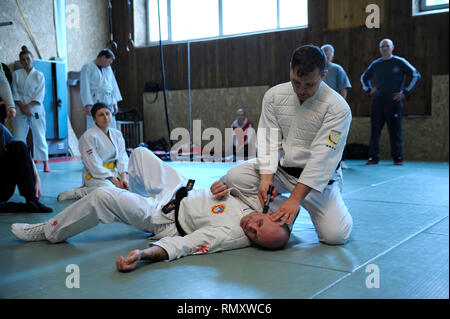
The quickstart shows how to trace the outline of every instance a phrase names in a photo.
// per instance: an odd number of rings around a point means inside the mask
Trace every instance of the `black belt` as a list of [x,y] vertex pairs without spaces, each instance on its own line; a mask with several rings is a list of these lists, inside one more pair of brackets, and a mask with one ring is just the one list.
[[[285,171],[288,174],[296,178],[297,179],[299,178],[303,170],[303,168],[295,167],[285,167],[281,166],[280,161],[278,164],[278,167]],[[330,180],[328,183],[329,186],[335,182],[334,180]],[[337,170],[338,170],[340,166],[340,161],[336,169]]]
[[189,179],[187,185],[182,187],[178,189],[175,195],[175,198],[173,199],[167,204],[162,208],[163,213],[167,214],[173,210],[174,208],[175,210],[175,224],[178,232],[181,236],[185,236],[186,234],[184,230],[182,228],[179,222],[178,218],[178,214],[181,200],[186,197],[187,197],[188,193],[188,191],[192,190],[193,186],[194,186],[195,180],[193,180]]

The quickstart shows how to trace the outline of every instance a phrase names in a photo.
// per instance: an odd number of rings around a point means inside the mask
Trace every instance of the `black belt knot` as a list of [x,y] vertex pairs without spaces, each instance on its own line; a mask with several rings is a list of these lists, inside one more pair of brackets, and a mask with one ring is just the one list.
[[187,197],[188,193],[188,191],[192,190],[195,182],[195,180],[189,179],[187,185],[182,187],[178,189],[175,195],[175,198],[173,199],[167,204],[162,208],[163,213],[167,214],[173,210],[174,208],[175,210],[175,224],[178,232],[181,236],[185,236],[186,234],[184,230],[182,228],[179,222],[178,217],[178,213],[181,201],[183,198]]

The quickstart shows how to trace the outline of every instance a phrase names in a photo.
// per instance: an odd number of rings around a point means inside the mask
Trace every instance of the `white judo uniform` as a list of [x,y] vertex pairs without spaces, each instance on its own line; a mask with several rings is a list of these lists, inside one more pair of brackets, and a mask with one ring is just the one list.
[[11,88],[7,78],[4,73],[2,66],[0,62],[0,97],[4,100],[6,108],[6,109],[11,108],[15,108],[15,105],[13,99]]
[[168,203],[179,187],[186,185],[187,179],[158,158],[146,148],[138,148],[131,154],[129,167],[130,183],[130,191],[114,188],[100,188],[68,207],[45,224],[45,235],[48,241],[55,243],[59,242],[95,226],[100,222],[108,224],[115,222],[120,222],[131,225],[142,231],[154,234],[153,238],[158,241],[149,244],[160,246],[166,250],[170,260],[193,254],[201,254],[246,247],[252,244],[240,226],[241,218],[254,210],[236,197],[230,194],[221,200],[216,200],[209,189],[191,190],[185,198],[181,201],[179,211],[179,223],[187,235],[180,236],[175,225],[174,210],[165,215],[161,210],[164,205]]
[[45,95],[45,79],[43,73],[33,68],[28,75],[24,69],[17,70],[13,73],[12,90],[14,101],[20,101],[26,104],[32,101],[39,102],[30,108],[32,115],[30,116],[23,114],[19,107],[16,108],[16,116],[13,120],[13,128],[16,139],[25,143],[28,133],[30,127],[32,131],[34,156],[34,160],[44,161],[48,161],[48,146],[46,140],[46,128],[45,109],[43,103]]
[[125,142],[121,132],[113,128],[109,128],[109,137],[96,125],[88,130],[79,138],[79,148],[84,166],[82,174],[82,186],[62,193],[65,195],[58,200],[77,199],[81,198],[99,187],[115,187],[113,183],[106,178],[112,177],[118,178],[122,172],[128,172],[128,156],[125,149]]
[[[343,244],[350,235],[352,227],[352,219],[342,199],[341,193],[343,185],[341,168],[337,169],[344,149],[352,117],[350,108],[342,97],[322,82],[314,95],[306,100],[301,104],[292,87],[292,83],[288,82],[276,86],[268,90],[264,96],[258,130],[258,158],[234,167],[221,180],[230,187],[235,187],[248,196],[257,197],[260,171],[274,173],[273,182],[279,193],[291,193],[298,182],[313,188],[301,204],[309,213],[320,241],[331,244]],[[279,164],[284,167],[294,167],[304,169],[298,179],[279,168]]]
[[[122,101],[122,97],[113,72],[111,66],[100,68],[92,61],[82,66],[80,77],[80,95],[83,106],[90,105],[92,106],[96,103],[100,102],[110,107],[111,112],[113,112],[113,105],[119,103],[117,102]],[[90,129],[94,126],[94,122],[91,116],[87,116],[86,125],[86,129]],[[114,114],[111,126],[112,128],[116,128],[116,122]]]

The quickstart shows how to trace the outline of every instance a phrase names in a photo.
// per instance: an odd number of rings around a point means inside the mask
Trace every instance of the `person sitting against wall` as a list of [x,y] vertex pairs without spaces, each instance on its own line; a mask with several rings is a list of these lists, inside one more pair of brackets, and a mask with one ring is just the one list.
[[86,131],[79,139],[79,150],[81,154],[84,166],[82,177],[82,186],[69,190],[63,192],[58,195],[58,201],[73,199],[80,199],[98,187],[116,187],[122,189],[128,189],[128,156],[126,152],[124,139],[120,131],[110,127],[112,120],[112,113],[109,107],[102,103],[95,103],[91,109],[91,113],[95,123],[94,127]]
[[[2,170],[2,180],[0,184],[0,213],[16,213],[20,212],[33,213],[48,213],[53,211],[52,209],[39,202],[41,195],[41,182],[35,165],[31,158],[30,153],[25,143],[16,140],[5,126],[0,123],[0,166]],[[27,203],[8,202],[14,193],[17,185],[19,192],[25,199]]]
[[253,125],[243,109],[239,108],[236,112],[236,118],[231,124],[233,139],[233,159],[245,157],[243,159],[249,159],[249,143],[254,143],[254,132]]

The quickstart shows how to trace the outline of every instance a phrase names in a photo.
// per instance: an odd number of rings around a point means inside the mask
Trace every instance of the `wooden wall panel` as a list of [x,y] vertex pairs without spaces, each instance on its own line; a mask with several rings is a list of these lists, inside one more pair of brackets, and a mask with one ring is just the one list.
[[366,7],[370,4],[375,4],[379,6],[380,10],[380,22],[384,23],[385,14],[384,12],[385,4],[385,0],[330,0],[328,8],[328,29],[333,30],[345,29],[355,27],[364,26],[365,24],[368,13],[366,13]]
[[[379,57],[378,45],[380,40],[387,37],[392,39],[396,47],[394,53],[405,58],[420,71],[422,78],[414,93],[406,102],[405,114],[418,114],[427,115],[431,114],[431,75],[448,74],[448,13],[412,17],[411,1],[359,0],[310,0],[308,8],[309,14],[309,24],[308,28],[207,41],[190,43],[191,63],[191,89],[256,86],[263,85],[271,86],[289,80],[289,61],[293,50],[300,45],[311,43],[319,46],[325,43],[331,43],[336,49],[335,62],[343,66],[350,78],[353,88],[349,93],[348,100],[354,116],[369,116],[371,98],[361,89],[360,76],[372,61]],[[118,57],[114,65],[124,100],[120,106],[124,108],[138,107],[142,111],[142,93],[145,82],[151,81],[161,82],[161,71],[159,47],[140,48],[130,53],[125,51],[127,36],[125,1],[113,0],[114,32],[115,39],[119,44]],[[186,89],[188,85],[187,62],[187,45],[183,43],[163,46],[167,85],[168,89]],[[379,4],[382,11],[382,22],[380,29],[368,29],[360,23],[365,16],[365,6],[366,2]]]

